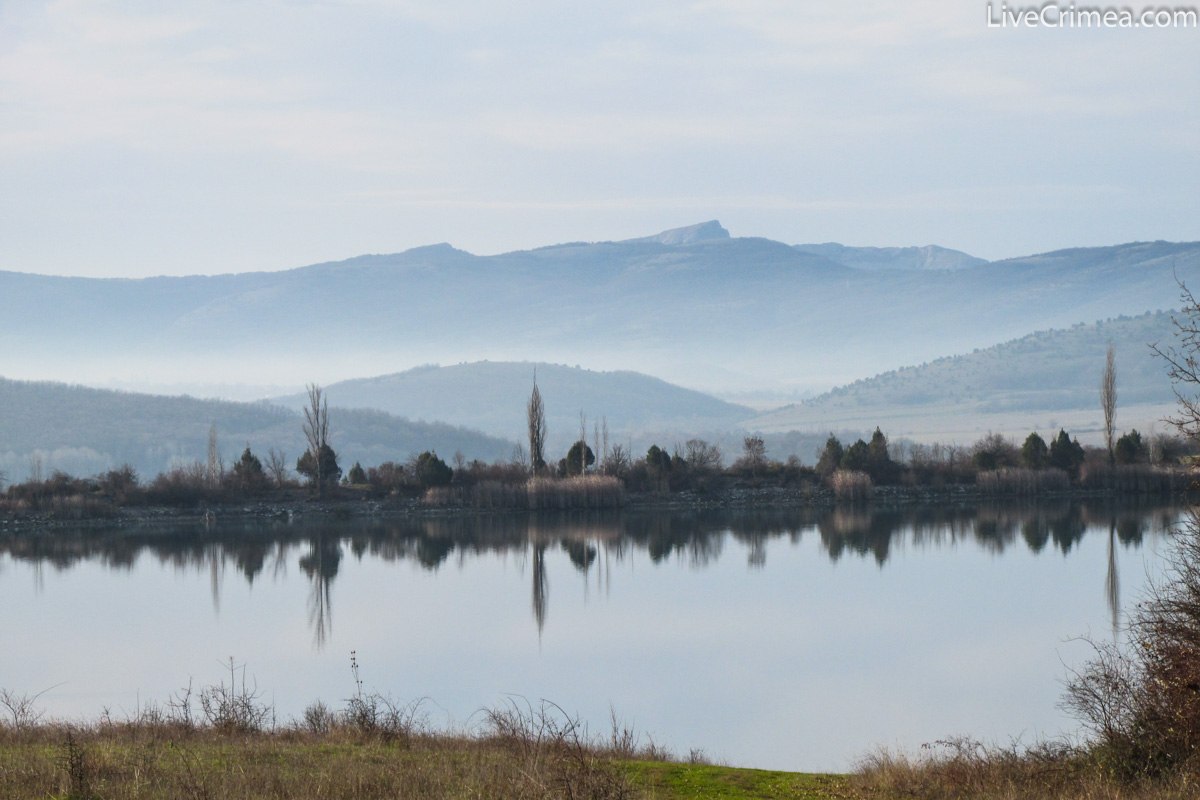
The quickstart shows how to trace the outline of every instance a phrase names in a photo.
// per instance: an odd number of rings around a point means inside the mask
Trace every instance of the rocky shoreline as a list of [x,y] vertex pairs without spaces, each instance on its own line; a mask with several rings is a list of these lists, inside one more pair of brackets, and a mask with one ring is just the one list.
[[[62,529],[136,527],[163,524],[193,524],[201,526],[230,523],[286,523],[324,520],[417,518],[542,513],[523,508],[479,508],[452,504],[429,506],[419,497],[342,497],[321,500],[301,495],[285,498],[184,508],[164,506],[125,506],[88,513],[72,508],[0,515],[0,533],[35,532]],[[569,509],[575,511],[639,512],[644,511],[795,510],[824,511],[841,507],[887,511],[926,506],[968,508],[981,505],[1135,499],[1145,496],[1102,490],[1075,489],[1018,496],[989,494],[972,485],[875,487],[869,500],[851,503],[838,500],[830,489],[808,485],[800,487],[728,487],[708,492],[629,493],[620,508],[592,509]],[[1188,502],[1191,495],[1175,495],[1177,500]]]

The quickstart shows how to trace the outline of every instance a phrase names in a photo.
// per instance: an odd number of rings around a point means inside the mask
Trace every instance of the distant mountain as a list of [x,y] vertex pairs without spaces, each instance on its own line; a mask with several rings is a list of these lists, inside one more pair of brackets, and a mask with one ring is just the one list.
[[826,258],[847,267],[867,271],[890,270],[948,270],[965,269],[989,263],[984,260],[959,251],[931,245],[919,247],[850,247],[836,243],[794,245],[796,249]]
[[[546,363],[512,362],[476,362],[447,366],[427,366],[378,377],[338,382],[325,388],[331,402],[343,407],[378,409],[413,419],[435,420],[468,427],[511,440],[522,440],[526,434],[526,407],[535,377],[546,408],[549,447],[555,451],[564,450],[579,437],[580,412],[587,415],[587,435],[590,443],[594,425],[606,419],[612,443],[656,438],[670,445],[672,436],[683,439],[711,431],[729,431],[754,414],[751,410],[646,375],[627,371],[606,372]],[[286,407],[302,408],[306,399],[299,394],[271,400]]]
[[[134,280],[65,279],[0,271],[0,347],[10,374],[66,377],[77,382],[110,383],[117,377],[161,383],[241,382],[298,384],[389,372],[397,365],[475,361],[541,361],[635,370],[708,391],[779,387],[821,390],[909,363],[934,359],[951,351],[990,346],[1037,330],[1176,306],[1176,278],[1200,281],[1200,243],[1142,243],[1064,251],[958,269],[867,268],[867,248],[838,251],[855,266],[769,239],[729,237],[719,223],[711,222],[638,240],[558,245],[492,256],[476,256],[444,244],[271,273]],[[927,258],[899,249],[896,259],[935,265],[968,258],[930,250]]]
[[699,242],[731,239],[731,234],[716,220],[711,220],[706,222],[679,228],[671,229],[652,236],[632,239],[626,242],[637,243],[641,242],[668,245],[680,245],[693,244]]
[[1086,436],[1100,431],[1099,383],[1109,342],[1114,346],[1117,381],[1117,421],[1120,428],[1162,426],[1161,419],[1174,411],[1174,393],[1163,361],[1152,353],[1149,344],[1173,342],[1174,328],[1171,314],[1159,312],[1034,333],[996,346],[888,372],[838,388],[814,399],[762,415],[747,425],[769,431],[812,429],[816,427],[869,429],[878,424],[896,434],[935,434],[947,441],[953,431],[1025,430],[1065,425]]
[[[0,468],[10,480],[21,480],[28,474],[33,456],[38,455],[47,474],[56,468],[77,475],[90,475],[124,463],[130,463],[146,478],[177,464],[206,458],[209,427],[216,424],[220,452],[228,465],[248,446],[263,456],[272,447],[285,452],[292,466],[305,448],[300,415],[293,410],[261,403],[239,403],[119,392],[53,383],[0,380]],[[370,466],[389,459],[399,461],[426,449],[434,449],[447,458],[459,449],[469,458],[493,459],[510,457],[515,443],[449,425],[412,422],[382,412],[330,408],[331,440],[345,469],[356,460]]]

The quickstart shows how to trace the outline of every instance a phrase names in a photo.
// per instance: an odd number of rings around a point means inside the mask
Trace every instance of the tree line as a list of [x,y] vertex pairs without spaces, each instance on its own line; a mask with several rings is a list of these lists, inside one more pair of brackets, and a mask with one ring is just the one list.
[[285,454],[272,448],[263,456],[246,447],[229,468],[221,461],[215,425],[210,431],[207,461],[175,466],[144,483],[128,464],[86,479],[55,472],[46,477],[36,469],[27,481],[9,486],[0,501],[8,511],[45,510],[82,513],[129,505],[198,506],[256,498],[419,497],[435,490],[467,490],[480,485],[518,485],[534,479],[560,482],[593,475],[615,481],[621,490],[636,493],[694,492],[707,493],[740,487],[827,488],[848,499],[862,499],[876,486],[996,486],[996,474],[1035,488],[1130,488],[1145,491],[1176,483],[1130,478],[1129,468],[1160,470],[1189,462],[1197,453],[1196,440],[1164,435],[1147,438],[1135,429],[1116,436],[1112,429],[1112,364],[1109,360],[1102,386],[1108,448],[1084,447],[1063,428],[1047,440],[1033,431],[1020,443],[991,433],[969,446],[902,443],[894,447],[879,427],[870,437],[845,444],[832,432],[809,467],[793,455],[783,460],[771,459],[762,436],[745,435],[740,452],[728,463],[719,445],[697,438],[669,446],[654,444],[638,457],[622,444],[610,444],[606,418],[593,422],[590,438],[586,416],[581,413],[578,439],[556,460],[546,449],[545,403],[535,380],[526,408],[528,450],[520,445],[509,460],[486,463],[455,453],[449,464],[433,450],[367,467],[357,462],[344,470],[331,440],[328,400],[320,386],[310,384],[302,427],[308,447],[290,467]]

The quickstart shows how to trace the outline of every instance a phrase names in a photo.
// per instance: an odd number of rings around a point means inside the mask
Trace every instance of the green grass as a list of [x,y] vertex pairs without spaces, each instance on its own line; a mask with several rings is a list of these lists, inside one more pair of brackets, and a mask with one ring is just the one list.
[[493,800],[549,800],[562,797],[599,800],[668,800],[766,798],[832,800],[851,797],[845,776],[813,775],[623,758],[601,750],[575,747],[574,743],[536,744],[531,740],[424,734],[405,740],[356,735],[343,729],[324,736],[297,731],[222,734],[211,730],[127,725],[85,728],[49,725],[20,730],[0,726],[0,799],[53,798],[64,800],[242,800],[410,798],[475,798]]
[[714,799],[719,800],[773,800],[777,798],[793,798],[797,800],[829,800],[852,797],[846,776],[745,769],[721,766],[660,762],[634,761],[622,763],[621,767],[645,797],[666,800]]

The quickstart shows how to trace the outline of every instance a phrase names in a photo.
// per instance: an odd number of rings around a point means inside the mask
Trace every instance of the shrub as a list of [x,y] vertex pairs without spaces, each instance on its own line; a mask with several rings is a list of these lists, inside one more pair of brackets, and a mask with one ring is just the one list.
[[1139,494],[1144,495],[1169,494],[1186,489],[1187,485],[1186,475],[1174,469],[1152,466],[1145,464],[1120,464],[1114,467],[1104,463],[1086,465],[1080,476],[1080,483],[1084,488],[1117,492],[1124,494]]
[[578,719],[568,715],[558,706],[544,701],[538,706],[510,701],[508,706],[485,711],[489,739],[507,749],[510,758],[517,764],[515,785],[507,787],[514,797],[540,797],[591,798],[595,800],[622,800],[636,796],[626,777],[603,756]]
[[[230,679],[229,685],[221,683],[203,688],[199,695],[200,708],[208,724],[218,731],[233,734],[238,734],[262,730],[274,715],[274,708],[260,701],[261,694],[257,687],[247,683],[244,664],[239,667],[230,657],[228,664]],[[238,673],[241,669],[241,686],[238,685]]]
[[873,493],[873,486],[871,478],[867,473],[860,471],[837,470],[829,478],[830,487],[839,501],[854,502],[862,502],[870,499]]
[[424,488],[450,485],[453,475],[453,471],[435,452],[425,451],[415,458],[412,465],[412,471],[418,483]]
[[1145,600],[1137,606],[1129,623],[1126,645],[1093,642],[1095,657],[1069,680],[1064,706],[1078,715],[1093,737],[1092,756],[1105,771],[1127,780],[1188,775],[1193,782],[1200,776],[1200,545],[1200,517],[1194,512],[1177,532],[1165,579],[1152,585]]
[[981,493],[992,495],[1025,496],[1048,492],[1068,491],[1071,484],[1066,473],[1058,469],[1035,470],[1023,468],[1005,468],[978,473],[976,484]]
[[198,461],[187,465],[177,466],[155,477],[146,490],[146,498],[149,503],[170,506],[195,506],[214,501],[219,497],[219,492],[209,484],[205,465]]
[[374,491],[385,494],[397,493],[404,489],[408,488],[407,474],[404,466],[389,461],[381,464],[377,467],[370,467],[367,471],[367,481]]
[[618,507],[625,503],[624,489],[620,481],[614,477],[590,475],[567,479],[531,478],[525,485],[526,499],[529,509],[578,509]]
[[[1021,459],[1021,455],[1015,446],[1000,434],[990,433],[975,443],[972,449],[972,463],[978,470],[985,471],[1016,467]],[[1035,444],[1031,449],[1037,449]]]

